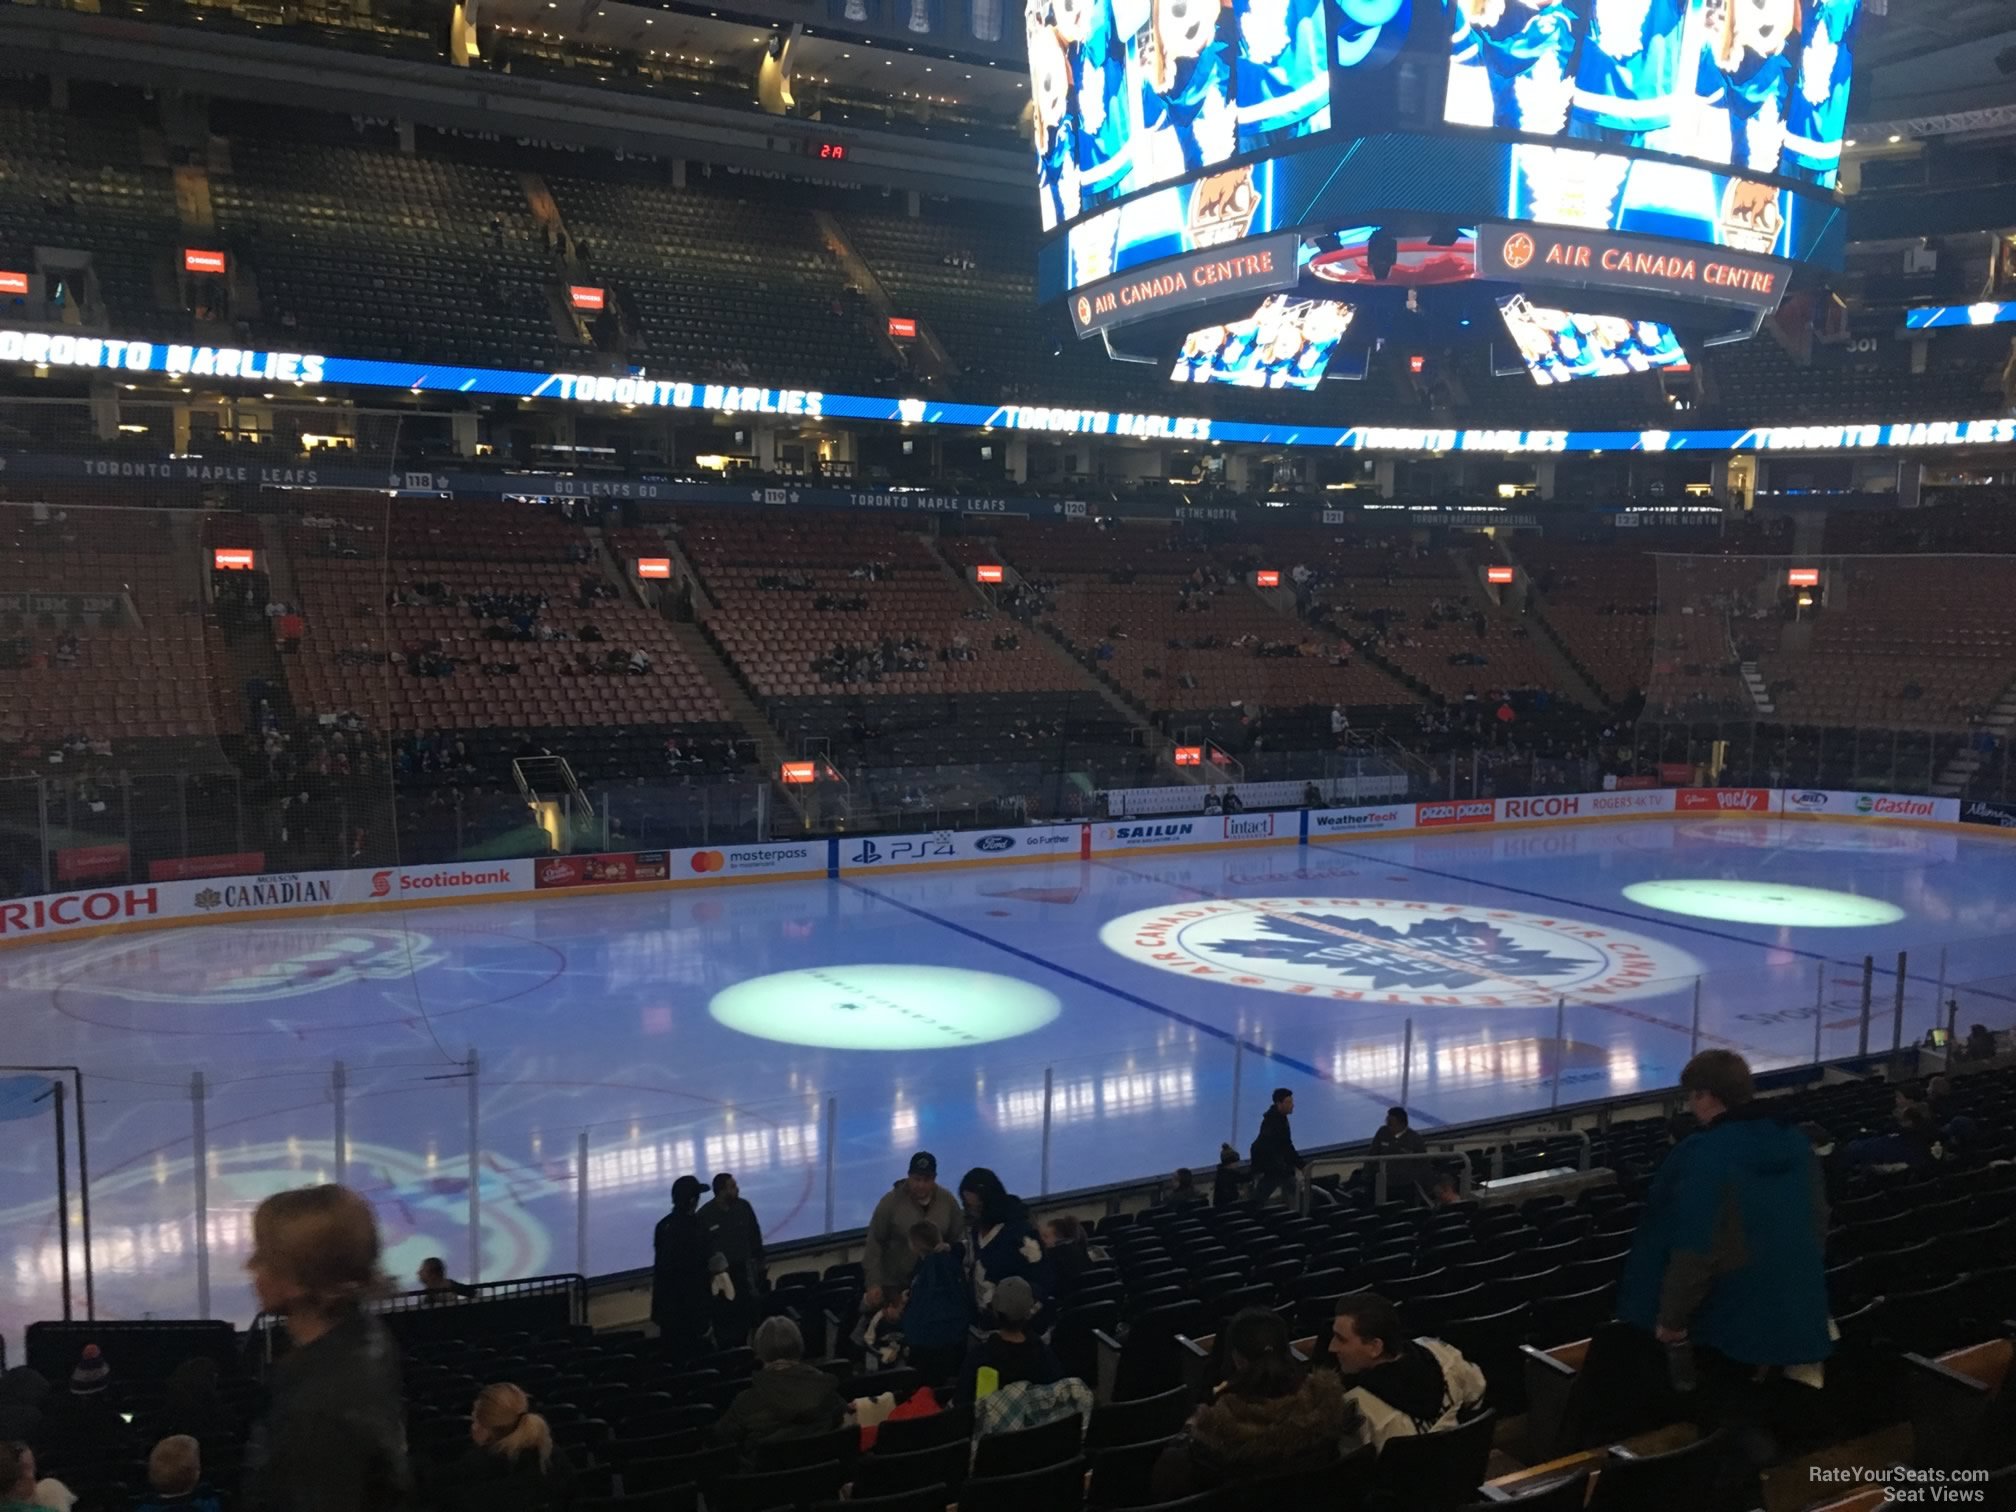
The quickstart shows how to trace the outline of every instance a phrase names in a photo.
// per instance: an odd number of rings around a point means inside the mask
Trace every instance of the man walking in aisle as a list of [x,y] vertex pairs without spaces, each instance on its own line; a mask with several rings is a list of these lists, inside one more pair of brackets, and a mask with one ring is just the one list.
[[1290,1088],[1280,1087],[1273,1091],[1269,1109],[1263,1116],[1259,1132],[1250,1149],[1250,1159],[1254,1176],[1253,1199],[1260,1206],[1270,1202],[1277,1191],[1284,1194],[1290,1206],[1296,1205],[1299,1174],[1306,1162],[1296,1149],[1292,1137],[1289,1120],[1294,1110],[1294,1094]]

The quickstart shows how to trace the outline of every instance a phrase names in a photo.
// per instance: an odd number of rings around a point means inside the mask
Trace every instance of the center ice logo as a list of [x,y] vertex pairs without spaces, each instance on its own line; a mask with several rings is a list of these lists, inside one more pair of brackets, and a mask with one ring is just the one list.
[[1546,1005],[1559,997],[1607,999],[1640,995],[1699,970],[1692,958],[1657,941],[1576,920],[1455,904],[1345,898],[1258,898],[1141,911],[1110,921],[1101,931],[1102,944],[1144,965],[1219,984],[1329,999],[1416,1006],[1499,1007]]

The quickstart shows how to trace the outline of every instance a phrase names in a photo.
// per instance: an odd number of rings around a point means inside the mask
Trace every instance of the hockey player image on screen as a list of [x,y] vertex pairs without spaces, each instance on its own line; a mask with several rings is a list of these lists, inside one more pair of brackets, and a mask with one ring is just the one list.
[[1521,294],[1500,302],[1504,322],[1534,382],[1545,386],[1603,377],[1615,377],[1686,365],[1687,357],[1674,332],[1662,323],[1568,312],[1534,305]]
[[1081,207],[1078,166],[1075,151],[1075,122],[1069,109],[1070,77],[1067,49],[1053,24],[1049,0],[1031,0],[1025,14],[1030,83],[1042,224],[1046,231],[1076,217]]
[[1237,117],[1232,95],[1232,49],[1222,31],[1225,12],[1220,0],[1153,0],[1149,25],[1138,34],[1131,55],[1139,88],[1141,130],[1134,141],[1134,164],[1127,185],[1128,191],[1173,179],[1232,157],[1237,147]]
[[1330,123],[1330,84],[1324,16],[1326,0],[1233,0],[1233,26],[1236,39],[1233,73],[1239,151],[1250,151],[1274,142],[1326,130]]
[[1338,343],[1348,328],[1354,312],[1350,305],[1327,299],[1299,300],[1285,294],[1268,297],[1251,317],[1195,330],[1186,337],[1171,375],[1173,381],[1257,388],[1291,388],[1312,392],[1319,384]]
[[1223,326],[1209,326],[1188,332],[1171,375],[1173,381],[1201,383],[1211,381],[1210,372],[1218,360],[1221,348],[1226,341],[1227,329]]
[[1081,204],[1088,208],[1114,196],[1122,184],[1131,164],[1131,144],[1136,128],[1136,93],[1130,89],[1127,39],[1139,31],[1148,17],[1148,0],[1054,0],[1055,28],[1066,50],[1070,79],[1070,109],[1073,116]]
[[1861,0],[1804,0],[1795,77],[1787,99],[1785,153],[1780,166],[1782,173],[1827,187],[1836,185],[1847,118],[1853,61],[1854,35]]
[[1332,300],[1289,301],[1288,296],[1278,296],[1268,303],[1278,306],[1278,318],[1255,354],[1260,386],[1313,392],[1319,386],[1335,350],[1349,326],[1354,308]]
[[1445,0],[1451,9],[1452,49],[1448,107],[1444,117],[1452,124],[1473,124],[1557,137],[1566,129],[1575,88],[1576,17],[1567,0]]
[[1799,23],[1799,0],[1707,0],[1705,44],[1700,57],[1698,91],[1705,106],[1700,140],[1681,149],[1701,157],[1757,172],[1778,172],[1786,139],[1786,103],[1795,72],[1790,54]]
[[1648,138],[1674,124],[1683,88],[1692,92],[1696,83],[1687,45],[1691,25],[1698,25],[1703,0],[1584,0],[1588,22],[1576,62],[1574,98],[1568,129],[1573,137],[1637,147],[1650,145]]

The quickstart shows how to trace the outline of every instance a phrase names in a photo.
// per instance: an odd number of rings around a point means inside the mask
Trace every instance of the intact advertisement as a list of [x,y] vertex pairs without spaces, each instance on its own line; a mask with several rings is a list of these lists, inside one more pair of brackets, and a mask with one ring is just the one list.
[[1037,861],[1049,859],[1078,859],[1082,852],[1084,827],[1079,823],[963,832],[938,831],[927,834],[844,838],[837,843],[840,873],[954,863]]
[[1816,789],[1786,789],[1783,795],[1783,812],[1787,814],[1820,814],[1833,816],[1877,819],[1958,822],[1962,817],[1960,801],[1955,799],[1908,795],[1872,794]]

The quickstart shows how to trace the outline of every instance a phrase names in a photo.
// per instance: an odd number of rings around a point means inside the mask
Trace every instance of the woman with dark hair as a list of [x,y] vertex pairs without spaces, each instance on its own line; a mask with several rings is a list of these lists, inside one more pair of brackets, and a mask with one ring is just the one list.
[[1358,1413],[1345,1399],[1341,1381],[1333,1371],[1312,1371],[1293,1355],[1287,1324],[1271,1310],[1250,1307],[1237,1314],[1226,1327],[1222,1340],[1229,1377],[1212,1401],[1193,1412],[1181,1437],[1158,1457],[1152,1476],[1152,1495],[1157,1502],[1175,1500],[1238,1482],[1318,1469],[1334,1460],[1357,1433]]
[[1040,1307],[1055,1291],[1052,1265],[1020,1199],[1008,1193],[997,1174],[986,1168],[973,1168],[960,1180],[959,1193],[966,1217],[967,1266],[973,1286],[976,1308],[984,1320],[991,1316],[994,1288],[1012,1275],[1028,1282]]
[[270,1406],[247,1444],[244,1507],[250,1512],[399,1512],[411,1505],[399,1360],[389,1332],[363,1305],[385,1291],[378,1230],[371,1207],[359,1194],[334,1184],[277,1193],[259,1204],[254,1217],[253,1252],[247,1264],[261,1310],[282,1316],[292,1347],[269,1376]]

